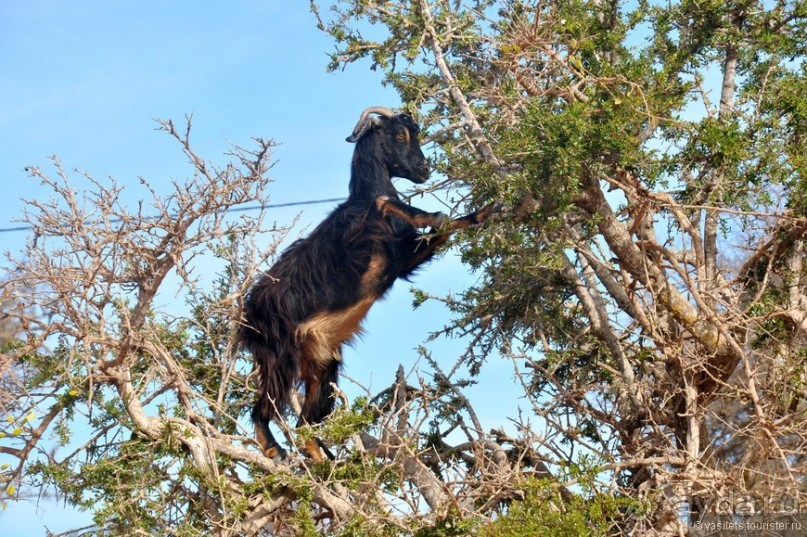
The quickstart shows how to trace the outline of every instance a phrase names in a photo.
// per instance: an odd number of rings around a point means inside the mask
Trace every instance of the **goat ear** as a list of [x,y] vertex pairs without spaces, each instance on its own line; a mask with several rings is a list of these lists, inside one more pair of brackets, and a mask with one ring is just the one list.
[[350,136],[346,138],[346,141],[352,143],[356,143],[371,127],[381,125],[381,118],[377,116],[368,116],[361,122],[355,127],[353,132]]

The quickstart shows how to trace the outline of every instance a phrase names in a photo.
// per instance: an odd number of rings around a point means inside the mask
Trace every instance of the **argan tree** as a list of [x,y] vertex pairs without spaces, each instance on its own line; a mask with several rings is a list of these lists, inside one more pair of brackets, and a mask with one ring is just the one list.
[[[805,5],[801,2],[560,2],[409,0],[311,4],[320,26],[335,38],[332,69],[355,63],[383,70],[408,110],[424,125],[441,179],[433,182],[433,192],[461,213],[497,201],[504,208],[494,219],[453,239],[479,284],[447,298],[416,292],[416,300],[443,300],[454,315],[435,324],[433,337],[463,334],[470,345],[460,357],[432,357],[426,345],[419,374],[388,379],[388,389],[351,399],[340,391],[337,412],[321,427],[296,430],[277,423],[291,445],[316,435],[334,448],[336,461],[314,464],[296,450],[283,462],[261,456],[247,419],[255,388],[250,358],[234,345],[244,295],[257,272],[268,265],[286,230],[265,228],[261,218],[229,210],[268,199],[271,142],[258,139],[251,150],[235,146],[224,165],[195,154],[189,130],[161,123],[189,160],[190,177],[163,194],[142,181],[142,205],[127,209],[121,185],[53,166],[28,170],[52,192],[50,200],[33,201],[24,219],[33,228],[24,254],[12,259],[2,284],[3,315],[17,333],[3,344],[0,383],[14,394],[3,399],[0,450],[4,500],[45,488],[96,517],[84,534],[247,535],[681,535],[699,518],[737,508],[735,498],[751,498],[772,516],[792,514],[804,497],[807,444],[807,270],[804,265],[807,201],[805,178]],[[468,389],[495,359],[512,363],[521,412],[489,427],[476,412],[493,399],[471,400]],[[215,278],[199,266],[218,268]]]
[[447,299],[457,315],[445,330],[474,336],[463,362],[471,374],[484,374],[485,363],[500,354],[514,361],[532,413],[524,418],[519,444],[529,446],[553,469],[594,469],[595,491],[646,502],[644,516],[620,519],[621,531],[677,532],[713,507],[718,498],[801,499],[805,491],[807,308],[804,235],[807,231],[805,27],[807,8],[803,2],[751,2],[485,1],[459,2],[422,0],[383,2],[357,0],[319,7],[320,24],[337,42],[332,69],[368,58],[373,69],[383,69],[408,106],[430,124],[436,159],[458,201],[477,205],[493,199],[510,203],[510,214],[461,245],[467,261],[484,272],[480,285]]
[[[30,202],[22,220],[32,228],[26,247],[20,256],[8,255],[8,277],[2,282],[4,320],[17,329],[2,345],[0,449],[3,503],[50,492],[78,509],[91,511],[95,523],[69,535],[205,535],[390,534],[440,530],[463,533],[466,525],[483,525],[503,504],[537,486],[510,461],[522,457],[516,440],[504,436],[494,441],[482,429],[460,385],[439,371],[407,378],[401,369],[387,389],[351,400],[338,390],[338,409],[323,428],[294,430],[283,420],[277,424],[293,448],[291,457],[282,461],[265,458],[255,440],[249,417],[256,395],[251,358],[236,346],[244,298],[257,273],[268,265],[287,229],[264,227],[261,215],[232,209],[264,207],[268,195],[272,142],[256,138],[253,149],[234,146],[225,165],[203,159],[192,148],[190,120],[184,130],[165,120],[160,128],[178,143],[190,166],[189,178],[155,188],[145,179],[132,194],[112,178],[99,179],[86,172],[68,171],[55,157],[48,167],[31,166],[27,171],[50,195]],[[324,439],[338,455],[334,463],[315,464],[300,453],[300,446],[315,435]],[[471,419],[462,436],[445,439],[440,430],[458,424],[459,412]],[[548,475],[540,459],[529,460],[530,474]]]

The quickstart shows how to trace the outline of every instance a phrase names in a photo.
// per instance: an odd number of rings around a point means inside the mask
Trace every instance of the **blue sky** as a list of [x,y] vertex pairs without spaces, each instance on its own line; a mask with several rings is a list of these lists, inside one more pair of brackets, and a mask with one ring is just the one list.
[[[73,2],[0,0],[0,172],[4,194],[0,199],[0,228],[14,227],[27,199],[42,199],[50,194],[22,171],[31,164],[47,168],[49,155],[57,155],[67,169],[87,170],[97,178],[113,177],[125,187],[132,204],[144,193],[137,188],[141,176],[157,187],[190,172],[175,142],[156,130],[155,118],[182,120],[186,114],[194,114],[193,144],[199,155],[223,163],[230,143],[246,145],[254,135],[278,141],[270,204],[346,196],[352,145],[345,142],[362,109],[371,105],[399,106],[397,94],[381,85],[381,75],[360,64],[338,73],[325,72],[333,42],[317,29],[308,2],[238,0],[225,3],[135,1]],[[409,371],[417,368],[415,347],[446,322],[448,313],[438,304],[429,304],[413,312],[408,283],[399,283],[387,299],[372,309],[364,338],[345,354],[346,374],[378,392],[391,382],[399,362]],[[0,527],[9,535],[45,535],[45,526],[57,533],[90,521],[53,500],[10,502],[0,517]],[[513,411],[501,402],[503,393],[513,393],[510,363],[492,361],[475,390],[479,402],[496,396],[496,405],[476,408],[486,427],[500,426]],[[459,290],[474,280],[450,251],[419,274],[414,284],[436,296]],[[299,232],[319,221],[334,206],[329,204],[277,211],[267,217],[285,224],[302,211]],[[449,366],[463,348],[461,341],[442,341],[430,346],[439,362]],[[0,232],[3,250],[17,254],[25,244],[26,232]]]

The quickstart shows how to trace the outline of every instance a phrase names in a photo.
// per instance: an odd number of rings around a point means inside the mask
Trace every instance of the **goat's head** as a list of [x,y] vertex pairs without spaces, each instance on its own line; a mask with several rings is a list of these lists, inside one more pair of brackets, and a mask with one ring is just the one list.
[[[388,108],[380,107],[370,107],[363,111],[358,122],[351,135],[346,140],[352,143],[357,143],[357,151],[364,148],[364,144],[372,144],[379,153],[391,176],[405,178],[417,183],[424,183],[429,177],[429,168],[418,139],[419,127],[409,115],[396,113]],[[366,150],[373,150],[369,146]]]

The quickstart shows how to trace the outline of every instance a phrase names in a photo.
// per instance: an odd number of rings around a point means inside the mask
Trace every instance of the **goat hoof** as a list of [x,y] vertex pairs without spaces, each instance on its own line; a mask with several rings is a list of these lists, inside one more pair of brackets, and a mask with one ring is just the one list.
[[278,459],[282,460],[286,458],[287,454],[285,450],[279,446],[270,446],[264,450],[264,455],[268,458],[273,460]]
[[452,222],[452,218],[444,213],[440,212],[435,213],[435,223],[434,227],[438,229],[449,226],[448,225]]
[[487,205],[480,210],[478,214],[483,219],[487,218],[493,214],[501,212],[503,208],[503,204],[499,202],[495,202]]
[[305,448],[308,455],[315,463],[320,463],[329,460],[334,460],[334,456],[323,443],[319,438],[314,439],[305,440]]
[[333,454],[320,438],[317,438],[317,440],[318,444],[322,451],[325,455],[330,461],[334,461],[335,460],[335,456]]
[[306,451],[308,455],[314,462],[319,463],[324,461],[325,459],[320,450],[319,444],[315,439],[310,439],[305,441],[305,445]]

